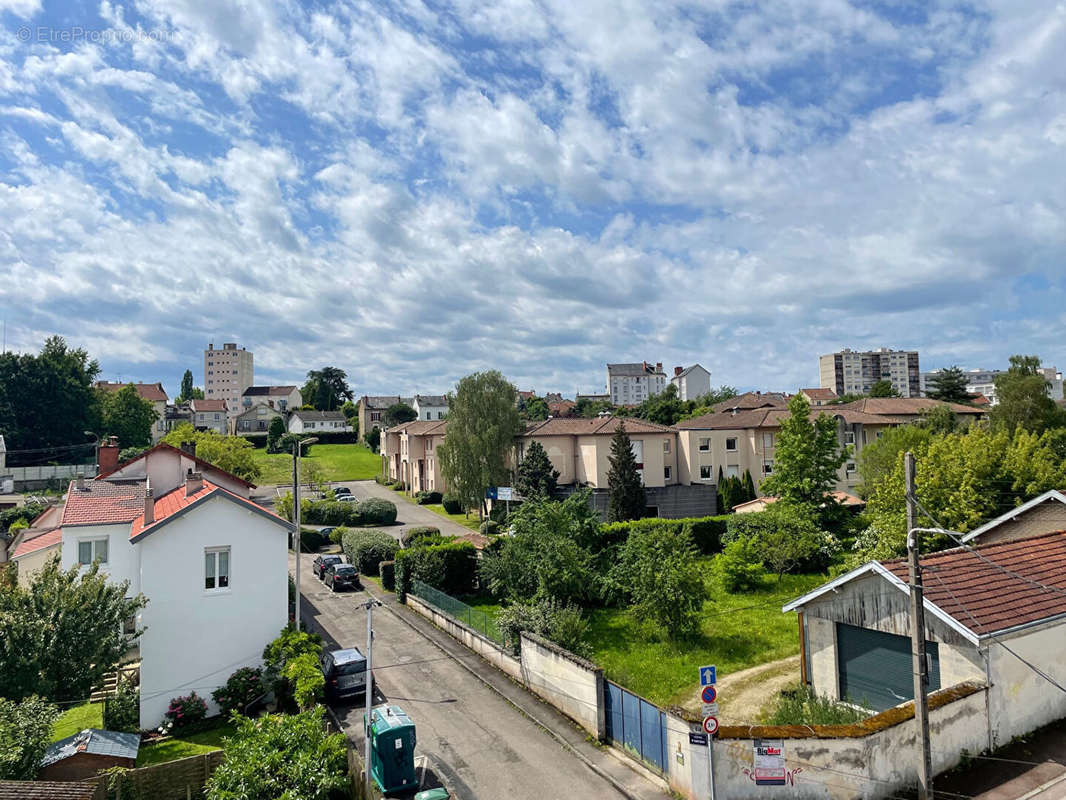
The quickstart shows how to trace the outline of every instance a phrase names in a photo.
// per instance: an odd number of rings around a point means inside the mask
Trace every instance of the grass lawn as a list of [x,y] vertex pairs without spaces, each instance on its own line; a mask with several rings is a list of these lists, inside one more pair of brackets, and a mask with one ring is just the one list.
[[59,741],[75,734],[87,728],[103,729],[103,703],[87,703],[82,705],[72,707],[63,713],[54,724],[52,734],[52,741]]
[[[303,462],[313,461],[322,468],[322,479],[330,481],[347,481],[372,479],[381,472],[381,457],[361,444],[317,444],[310,447],[310,455],[303,458]],[[292,455],[286,453],[268,454],[265,449],[254,449],[254,457],[263,474],[256,481],[261,484],[275,484],[292,483]]]
[[214,728],[185,736],[179,736],[154,744],[144,746],[140,749],[136,763],[137,768],[202,754],[223,748],[221,738],[234,735],[234,727],[227,723]]
[[703,558],[700,563],[704,566],[710,599],[705,604],[702,631],[697,640],[678,643],[667,640],[620,609],[601,609],[588,612],[590,642],[593,652],[592,660],[603,668],[606,676],[657,704],[681,704],[694,690],[699,665],[716,664],[720,676],[799,653],[799,642],[796,615],[781,613],[781,605],[825,582],[825,575],[785,575],[779,583],[774,576],[768,577],[761,591],[744,594],[726,594],[710,571],[711,558]]
[[[480,523],[476,514],[472,513],[468,516],[461,512],[457,514],[451,514],[445,511],[442,504],[429,504],[422,507],[473,531],[478,531],[480,528]],[[410,503],[417,504],[415,499],[402,492],[394,492],[397,496]]]

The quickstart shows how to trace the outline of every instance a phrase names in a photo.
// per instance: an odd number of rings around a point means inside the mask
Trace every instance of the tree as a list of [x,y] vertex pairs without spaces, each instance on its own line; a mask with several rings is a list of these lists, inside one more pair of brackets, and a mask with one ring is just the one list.
[[179,397],[176,399],[176,403],[181,404],[193,399],[204,399],[204,394],[202,389],[194,386],[193,381],[193,375],[191,370],[186,370],[183,375]]
[[378,452],[380,444],[380,438],[381,432],[379,426],[374,425],[368,433],[366,437],[366,444],[374,453]]
[[141,447],[151,445],[151,428],[159,416],[150,402],[141,398],[133,385],[129,384],[116,392],[100,390],[100,405],[102,409],[102,417],[99,430],[103,436],[117,436],[121,447]]
[[899,392],[893,387],[891,381],[884,379],[873,382],[869,391],[868,396],[874,398],[891,398],[900,396]]
[[818,508],[837,505],[831,494],[837,482],[837,471],[849,456],[849,448],[841,448],[838,441],[837,427],[834,418],[822,413],[812,420],[810,404],[802,393],[797,393],[789,401],[789,416],[782,420],[775,447],[774,470],[762,483],[762,493],[812,508]]
[[205,788],[207,800],[325,800],[349,787],[345,738],[343,734],[326,732],[323,707],[318,706],[294,715],[271,714],[253,719],[232,717],[237,732],[225,741],[226,757],[209,779]]
[[553,466],[543,446],[538,441],[533,440],[526,452],[525,456],[519,466],[516,479],[516,487],[522,498],[526,500],[541,497],[551,498],[556,488],[556,483],[560,474]]
[[349,424],[357,424],[356,420],[358,419],[358,406],[350,400],[346,400],[341,407],[341,411],[345,417]]
[[968,380],[962,369],[956,365],[941,370],[931,379],[930,387],[926,392],[926,397],[947,402],[965,403],[970,401],[972,397],[968,390]]
[[633,416],[651,421],[662,425],[671,426],[677,423],[686,412],[686,404],[680,400],[676,385],[670,384],[662,392],[648,397],[634,409]]
[[337,367],[328,366],[307,372],[307,381],[301,391],[304,403],[310,402],[316,410],[337,410],[344,402],[353,400],[354,395],[347,382],[347,373]]
[[609,502],[607,520],[611,522],[639,519],[644,516],[646,508],[646,499],[643,483],[639,474],[630,438],[624,429],[624,423],[620,420],[612,440],[609,461],[610,467],[608,475]]
[[389,406],[386,410],[385,417],[386,427],[391,427],[416,420],[419,414],[411,406],[401,402],[399,402]]
[[934,434],[931,429],[923,425],[911,424],[885,430],[879,438],[868,444],[862,449],[857,466],[863,481],[859,488],[859,493],[864,497],[869,497],[886,477],[891,476],[906,451],[919,452],[927,448]]
[[1019,427],[1029,431],[1038,433],[1050,428],[1066,426],[1066,414],[1048,394],[1049,384],[1040,370],[1040,357],[1013,355],[1010,359],[1010,366],[1006,372],[996,375],[994,379],[997,403],[991,410],[990,418],[994,426],[1012,432]]
[[960,429],[962,425],[957,415],[952,411],[950,406],[945,404],[936,406],[926,411],[922,412],[917,424],[934,434],[952,433]]
[[52,739],[52,727],[59,714],[57,708],[36,696],[30,696],[20,701],[0,698],[0,780],[32,781],[36,779],[44,753]]
[[[575,413],[579,416],[585,418],[593,418],[604,412],[612,412],[615,408],[609,401],[603,400],[591,400],[585,396],[577,400],[575,407]],[[547,416],[545,403],[545,418]]]
[[835,538],[821,529],[815,509],[786,500],[777,500],[759,512],[735,515],[729,519],[723,541],[727,543],[740,539],[750,539],[754,541],[763,564],[779,578],[786,572],[801,567],[814,570],[824,570],[839,549]]
[[541,421],[546,420],[549,415],[549,409],[547,403],[543,398],[537,397],[532,397],[525,400],[521,400],[519,404],[520,412],[524,420],[533,421]]
[[719,403],[738,396],[738,391],[734,386],[723,385],[687,402],[684,415],[680,419],[689,419],[713,412],[713,407]]
[[104,675],[114,670],[142,632],[124,633],[124,626],[147,604],[143,596],[127,597],[130,582],[112,583],[96,564],[82,571],[77,565],[66,571],[61,570],[56,556],[37,573],[28,587],[17,585],[0,587],[0,696],[17,700],[36,694],[55,702],[84,699],[101,682]]
[[276,416],[272,418],[268,427],[266,443],[266,451],[269,453],[276,453],[281,452],[281,440],[286,434],[286,427],[284,419],[280,416]]
[[261,470],[255,459],[253,445],[247,439],[237,436],[224,436],[212,430],[198,432],[190,423],[183,423],[164,437],[163,442],[179,448],[183,442],[190,441],[196,442],[196,453],[197,457],[243,479],[252,481],[260,476]]
[[516,390],[497,370],[468,375],[459,381],[455,394],[449,394],[448,432],[438,454],[441,470],[450,491],[468,508],[478,507],[481,512],[486,489],[492,486],[505,485],[509,478],[507,459],[515,438],[524,428],[515,402]]
[[750,470],[745,470],[744,481],[743,479],[744,493],[744,502],[748,502],[757,498],[757,494],[752,476]]

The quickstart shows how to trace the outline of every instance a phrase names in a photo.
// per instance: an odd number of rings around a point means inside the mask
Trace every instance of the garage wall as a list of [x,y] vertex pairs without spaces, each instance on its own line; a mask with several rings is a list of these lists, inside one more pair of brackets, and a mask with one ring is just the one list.
[[[989,701],[993,737],[997,746],[1007,743],[1015,736],[1023,734],[1066,716],[1066,694],[1060,691],[1011,653],[998,644],[989,643],[988,651],[993,679]],[[1061,620],[1003,640],[1009,648],[1062,684],[1066,684],[1066,625]]]

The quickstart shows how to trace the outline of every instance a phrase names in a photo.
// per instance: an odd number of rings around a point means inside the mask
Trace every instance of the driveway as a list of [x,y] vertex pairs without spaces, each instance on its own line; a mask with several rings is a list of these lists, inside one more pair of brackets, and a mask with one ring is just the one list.
[[[375,704],[387,702],[401,706],[416,723],[418,763],[424,786],[445,784],[459,800],[572,800],[577,797],[610,800],[666,800],[669,796],[609,754],[585,741],[584,733],[432,625],[387,595],[373,614],[375,637],[373,657],[376,680]],[[334,594],[310,575],[310,556],[305,555],[302,579],[303,618],[308,627],[323,634],[330,646],[355,646],[366,651],[366,611],[357,605],[368,600],[365,592]],[[344,704],[335,708],[346,734],[363,750],[362,704]]]
[[401,531],[414,526],[435,526],[446,536],[464,536],[470,534],[471,530],[440,515],[426,508],[404,499],[401,494],[372,481],[363,481],[345,482],[341,485],[347,486],[357,498],[361,500],[373,497],[389,500],[397,506],[397,525],[381,529],[398,538]]

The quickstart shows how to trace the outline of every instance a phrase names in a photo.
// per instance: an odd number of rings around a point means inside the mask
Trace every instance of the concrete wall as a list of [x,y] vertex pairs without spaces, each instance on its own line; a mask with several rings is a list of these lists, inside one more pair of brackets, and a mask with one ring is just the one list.
[[65,526],[62,531],[61,567],[65,570],[78,564],[78,542],[104,538],[108,538],[108,561],[100,567],[101,573],[109,576],[113,582],[130,581],[128,596],[134,596],[141,591],[139,554],[136,547],[129,542],[130,522],[108,525]]
[[506,650],[466,625],[415,596],[408,594],[406,600],[408,607],[425,617],[468,648],[517,681],[524,682],[522,666],[521,662]]
[[196,461],[184,453],[165,448],[149,452],[145,456],[114,472],[110,479],[149,477],[155,499],[184,484],[188,470],[202,472],[205,479],[214,483],[241,497],[248,498],[250,493],[249,488],[243,483],[214,468],[197,465]]
[[[987,645],[992,683],[989,705],[993,740],[997,746],[1006,744],[1012,737],[1023,734],[1066,716],[1066,696],[1001,645],[994,642]],[[1023,658],[1037,666],[1060,683],[1066,684],[1066,637],[1063,620],[1036,627],[1008,638],[1002,637],[1004,644]]]
[[594,664],[540,637],[521,633],[521,658],[523,681],[530,690],[574,720],[590,733],[601,740],[606,734],[606,719],[603,698],[603,670]]
[[60,553],[61,545],[57,544],[24,555],[14,560],[17,564],[18,578],[19,585],[25,588],[29,586],[35,574],[41,570],[52,558]]
[[88,477],[94,476],[97,472],[95,463],[76,465],[10,467],[3,467],[4,475],[13,478],[14,483],[13,490],[18,492],[47,487],[49,483],[58,481],[63,482],[68,481],[80,473]]

